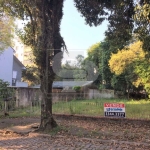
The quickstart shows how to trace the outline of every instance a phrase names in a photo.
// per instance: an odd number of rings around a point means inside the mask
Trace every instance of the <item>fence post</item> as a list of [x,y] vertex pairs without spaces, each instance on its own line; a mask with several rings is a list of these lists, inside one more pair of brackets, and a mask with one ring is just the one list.
[[4,113],[7,113],[8,109],[8,103],[5,99],[4,104]]
[[83,89],[84,95],[84,100],[85,98],[85,87],[83,87],[84,91]]
[[16,107],[19,107],[19,92],[17,87],[16,91],[15,96],[16,94]]
[[32,99],[30,102],[30,115],[33,111],[33,108]]

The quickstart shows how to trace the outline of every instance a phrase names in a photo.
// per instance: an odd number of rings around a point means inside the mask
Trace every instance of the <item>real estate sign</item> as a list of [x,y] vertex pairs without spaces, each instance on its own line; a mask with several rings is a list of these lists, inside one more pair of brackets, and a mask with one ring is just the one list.
[[119,103],[104,103],[104,113],[105,117],[118,117],[125,118],[125,104]]

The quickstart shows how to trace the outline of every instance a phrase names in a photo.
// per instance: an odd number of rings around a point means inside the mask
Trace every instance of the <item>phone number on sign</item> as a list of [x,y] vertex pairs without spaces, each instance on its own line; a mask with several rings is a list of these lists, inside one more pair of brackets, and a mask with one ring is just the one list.
[[123,112],[105,112],[105,116],[111,116],[116,117],[114,116],[119,117],[125,117],[125,113]]

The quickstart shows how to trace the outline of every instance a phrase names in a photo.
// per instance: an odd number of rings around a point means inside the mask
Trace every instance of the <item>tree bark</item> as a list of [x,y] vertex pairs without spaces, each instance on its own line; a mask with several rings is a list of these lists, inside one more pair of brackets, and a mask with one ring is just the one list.
[[63,4],[63,0],[49,0],[51,1],[46,0],[42,0],[40,5],[39,6],[40,13],[41,19],[40,17],[41,29],[41,36],[39,36],[40,46],[40,48],[41,52],[39,57],[42,57],[40,64],[40,68],[41,78],[40,76],[41,82],[42,99],[41,108],[41,118],[40,129],[43,130],[50,130],[55,127],[57,126],[57,124],[53,117],[52,112],[52,86],[55,75],[53,69],[53,63],[57,63],[58,68],[60,66],[61,62],[61,57],[54,62],[53,58],[54,58],[57,53],[61,52],[61,48],[65,45],[63,40],[60,34],[60,22],[63,14],[62,12]]

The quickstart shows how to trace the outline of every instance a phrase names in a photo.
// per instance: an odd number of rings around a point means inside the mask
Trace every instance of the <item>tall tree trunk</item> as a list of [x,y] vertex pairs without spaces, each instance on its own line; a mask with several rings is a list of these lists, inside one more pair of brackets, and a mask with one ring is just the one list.
[[65,45],[63,39],[60,34],[60,22],[63,14],[62,12],[63,4],[63,0],[49,0],[51,1],[45,0],[43,0],[38,4],[40,12],[40,17],[41,35],[39,36],[38,45],[40,45],[38,48],[40,47],[40,52],[38,57],[41,57],[41,60],[39,64],[39,59],[37,59],[38,66],[40,66],[40,70],[41,76],[40,75],[41,83],[42,98],[41,109],[41,118],[40,129],[45,130],[49,130],[57,126],[57,124],[53,117],[52,112],[52,86],[55,75],[53,70],[53,66],[56,62],[58,67],[59,67],[61,63],[61,58],[63,57],[59,57],[59,59],[55,60],[53,59],[57,53],[61,52],[61,48]]

